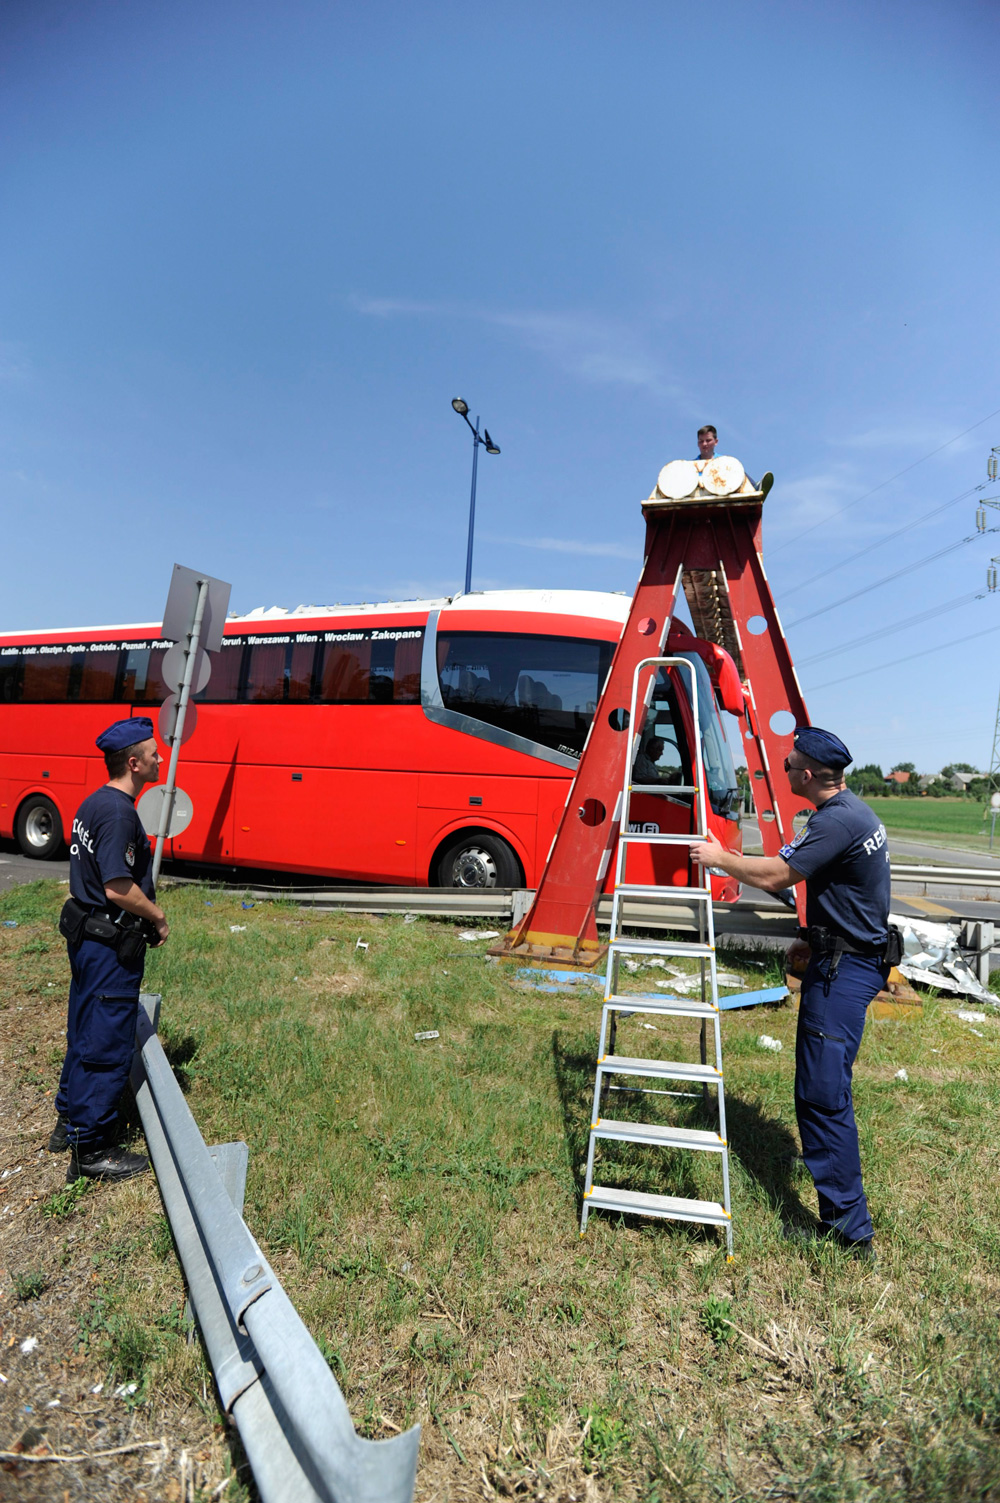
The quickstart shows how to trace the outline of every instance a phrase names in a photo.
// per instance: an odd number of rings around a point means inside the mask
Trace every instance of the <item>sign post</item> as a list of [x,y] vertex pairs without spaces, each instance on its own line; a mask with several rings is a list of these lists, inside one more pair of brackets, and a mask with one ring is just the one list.
[[164,663],[166,681],[173,679],[174,691],[160,709],[160,734],[171,747],[166,783],[146,814],[156,818],[156,844],[152,872],[153,883],[158,880],[166,839],[183,829],[194,815],[191,801],[176,786],[177,765],[187,722],[193,732],[197,706],[189,705],[193,687],[196,693],[207,684],[212,669],[207,654],[220,649],[231,589],[230,584],[175,564],[162,626],[162,637],[175,639],[178,647],[170,650]]

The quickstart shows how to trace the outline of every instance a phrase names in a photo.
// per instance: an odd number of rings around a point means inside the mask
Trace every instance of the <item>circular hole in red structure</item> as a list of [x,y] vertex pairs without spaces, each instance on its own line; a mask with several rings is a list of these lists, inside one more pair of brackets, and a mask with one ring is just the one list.
[[639,634],[647,637],[653,635],[657,627],[657,623],[655,619],[649,616],[641,618],[638,624],[638,630]]
[[578,810],[579,817],[584,824],[591,827],[600,825],[605,820],[607,811],[603,803],[595,798],[587,798]]
[[608,716],[608,722],[612,729],[618,732],[621,732],[628,728],[630,721],[630,712],[623,708],[616,708],[611,711]]

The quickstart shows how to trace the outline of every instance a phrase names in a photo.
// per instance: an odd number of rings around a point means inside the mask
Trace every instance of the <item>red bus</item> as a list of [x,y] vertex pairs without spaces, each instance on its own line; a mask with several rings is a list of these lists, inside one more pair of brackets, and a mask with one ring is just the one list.
[[[267,868],[360,882],[479,887],[537,886],[630,604],[628,596],[596,592],[523,590],[478,593],[437,600],[340,607],[259,610],[230,618],[207,685],[197,696],[197,727],[181,752],[177,781],[194,803],[190,827],[169,842],[166,857],[228,867]],[[165,696],[158,625],[0,633],[0,836],[14,836],[25,854],[47,859],[60,850],[79,802],[107,778],[93,740],[112,718],[154,712]],[[738,711],[739,682],[730,657],[675,624],[669,646],[692,657],[699,675],[700,727],[714,830],[728,847],[739,848],[739,795],[718,705]],[[635,814],[665,831],[690,829],[690,795],[670,795],[669,784],[689,785],[693,721],[683,673],[661,673],[643,731],[643,752],[653,751],[664,791],[635,801]],[[656,847],[656,870],[629,879],[686,883],[687,863],[675,847]],[[735,884],[717,880],[718,897],[736,898]]]

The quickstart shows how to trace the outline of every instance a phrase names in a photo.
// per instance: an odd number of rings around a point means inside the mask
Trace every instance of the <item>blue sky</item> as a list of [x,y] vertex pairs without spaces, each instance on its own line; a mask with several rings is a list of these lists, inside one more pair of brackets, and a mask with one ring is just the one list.
[[[0,470],[6,561],[0,627],[37,627],[157,618],[175,558],[233,580],[235,608],[451,593],[463,580],[471,443],[449,400],[464,395],[503,449],[481,463],[474,585],[633,589],[643,532],[638,506],[666,459],[693,455],[698,424],[716,422],[723,450],[777,476],[765,513],[764,556],[815,722],[836,728],[862,761],[987,761],[1000,680],[1000,594],[935,610],[982,589],[998,532],[809,620],[797,621],[971,534],[989,447],[1000,443],[997,251],[996,6],[971,0],[846,3],[551,5],[231,3],[8,0],[0,24]],[[965,492],[971,493],[892,541],[888,535]],[[869,642],[808,662],[865,635]]]

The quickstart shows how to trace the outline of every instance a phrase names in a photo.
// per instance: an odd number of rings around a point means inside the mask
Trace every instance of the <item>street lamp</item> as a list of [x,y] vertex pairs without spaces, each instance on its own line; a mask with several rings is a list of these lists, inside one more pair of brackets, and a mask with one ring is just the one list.
[[452,408],[466,423],[473,435],[473,456],[467,555],[464,593],[471,593],[471,581],[474,535],[478,448],[481,444],[489,455],[499,455],[500,449],[493,441],[485,427],[481,436],[478,429],[479,415],[474,424],[468,418],[469,406],[462,398],[452,399]]

